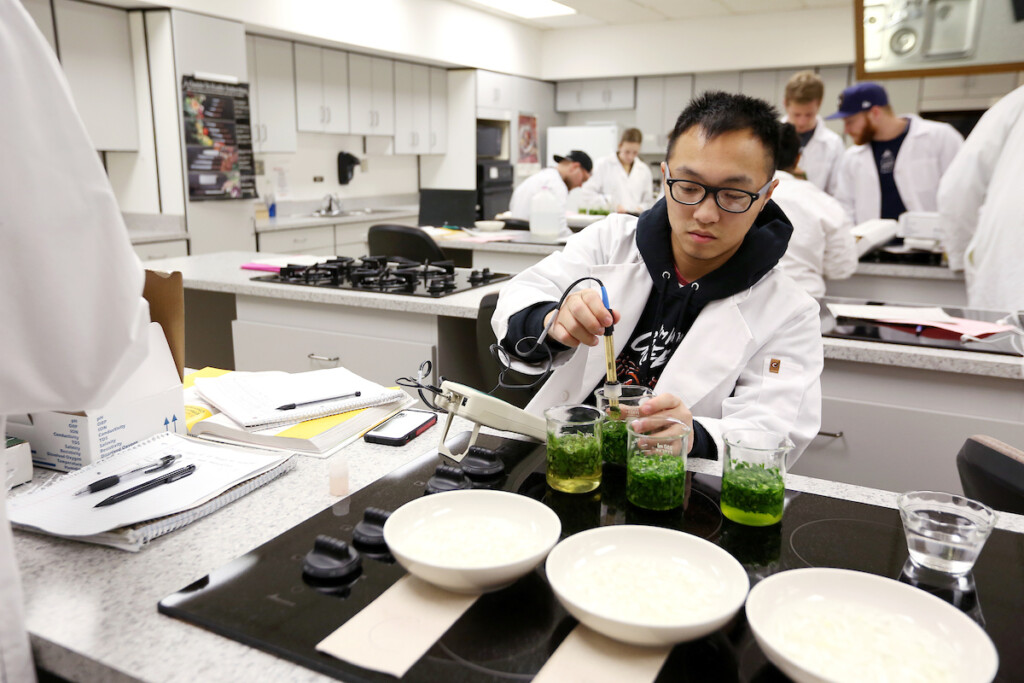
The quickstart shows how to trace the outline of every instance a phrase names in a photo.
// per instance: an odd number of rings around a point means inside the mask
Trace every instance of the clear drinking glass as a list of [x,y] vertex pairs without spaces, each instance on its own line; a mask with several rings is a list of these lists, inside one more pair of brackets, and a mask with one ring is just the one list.
[[631,504],[650,510],[670,510],[683,504],[685,496],[685,484],[687,447],[691,429],[684,422],[672,418],[648,417],[627,422],[627,445],[626,496]]
[[602,470],[600,425],[602,421],[602,413],[594,407],[583,405],[569,405],[550,408],[545,413],[547,424],[547,483],[555,490],[570,493],[586,493],[600,486]]
[[953,575],[963,575],[971,570],[995,524],[997,516],[993,510],[981,503],[965,497],[949,493],[926,491],[910,491],[899,496],[898,504],[906,536],[911,561],[918,566]]
[[769,431],[754,429],[734,429],[724,434],[725,449],[720,504],[723,515],[732,521],[750,526],[766,526],[778,523],[782,519],[785,490],[784,481],[787,454],[795,447],[787,436]]
[[626,466],[627,437],[626,422],[639,417],[639,406],[654,395],[653,390],[648,387],[636,385],[624,385],[619,388],[620,395],[617,400],[617,407],[613,407],[611,397],[607,396],[604,388],[597,389],[594,393],[597,407],[605,418],[601,427],[602,439],[602,455],[605,462]]

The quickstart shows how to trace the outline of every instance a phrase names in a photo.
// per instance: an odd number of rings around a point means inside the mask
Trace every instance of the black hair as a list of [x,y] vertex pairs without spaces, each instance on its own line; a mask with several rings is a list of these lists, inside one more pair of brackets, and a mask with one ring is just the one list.
[[726,132],[748,130],[764,145],[768,162],[766,169],[770,178],[777,168],[779,152],[779,114],[775,107],[763,100],[739,94],[733,94],[720,91],[709,91],[693,99],[679,116],[669,139],[665,157],[667,161],[678,138],[695,126],[700,126],[706,140],[710,140]]
[[789,170],[795,167],[800,156],[801,144],[800,137],[792,123],[782,123],[780,126],[780,142],[779,153],[777,159],[777,165],[779,169],[785,170]]

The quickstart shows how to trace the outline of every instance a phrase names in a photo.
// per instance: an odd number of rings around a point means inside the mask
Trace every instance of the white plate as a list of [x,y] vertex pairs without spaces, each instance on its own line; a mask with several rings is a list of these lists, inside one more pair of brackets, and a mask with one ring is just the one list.
[[583,228],[608,217],[607,215],[598,215],[576,214],[569,213],[567,216],[567,225],[571,228]]
[[492,220],[479,220],[474,223],[476,229],[485,232],[493,232],[502,230],[505,224],[504,221]]
[[710,542],[683,532],[656,527],[632,525],[617,525],[584,531],[562,541],[549,554],[546,564],[547,578],[561,604],[583,624],[613,639],[640,645],[667,645],[699,638],[718,629],[733,617],[742,606],[749,588],[749,581],[743,566],[727,552]]
[[905,669],[886,678],[895,681],[923,681],[990,682],[998,671],[998,655],[991,640],[981,627],[959,610],[940,599],[910,585],[868,573],[833,568],[810,568],[781,572],[762,581],[750,591],[746,606],[747,617],[755,638],[769,660],[797,682],[883,680],[881,670],[886,664]]
[[483,593],[506,587],[538,566],[558,540],[562,526],[557,515],[544,504],[522,495],[492,490],[464,490],[432,494],[407,503],[393,512],[384,525],[384,538],[391,552],[402,566],[412,574],[439,587],[462,593]]

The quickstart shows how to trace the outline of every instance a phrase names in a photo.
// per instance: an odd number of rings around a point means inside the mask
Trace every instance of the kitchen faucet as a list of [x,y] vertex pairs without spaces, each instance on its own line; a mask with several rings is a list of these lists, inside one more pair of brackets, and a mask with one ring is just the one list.
[[328,194],[323,197],[321,208],[316,212],[321,215],[330,216],[335,216],[341,213],[340,204],[340,199],[334,194]]

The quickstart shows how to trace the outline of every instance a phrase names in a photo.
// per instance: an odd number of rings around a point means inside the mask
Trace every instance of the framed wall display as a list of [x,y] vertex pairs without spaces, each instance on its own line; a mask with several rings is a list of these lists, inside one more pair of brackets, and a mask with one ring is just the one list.
[[965,75],[1024,70],[1024,0],[855,0],[856,75],[858,80],[947,75]]
[[232,84],[201,80],[185,75],[182,82],[183,121],[189,201],[247,199],[257,198],[251,131],[248,84]]

